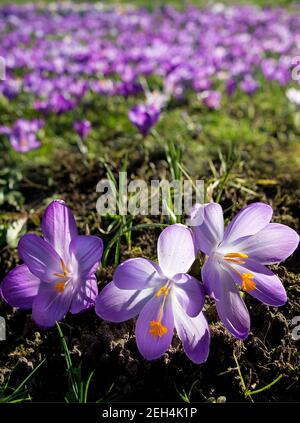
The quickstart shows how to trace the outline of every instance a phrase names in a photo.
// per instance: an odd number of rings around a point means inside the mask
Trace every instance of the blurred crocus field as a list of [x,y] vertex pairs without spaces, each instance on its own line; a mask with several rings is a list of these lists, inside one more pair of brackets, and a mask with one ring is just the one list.
[[[132,402],[136,401],[233,402],[298,402],[300,393],[300,279],[299,275],[300,157],[300,4],[295,1],[161,1],[142,0],[129,2],[0,2],[0,402]],[[153,181],[188,183],[193,192],[189,211],[176,209],[177,188],[169,185],[166,200],[160,200],[158,212],[142,209],[145,202],[153,205]],[[101,181],[107,181],[117,207],[101,213]],[[140,181],[127,192],[130,205],[137,204],[137,212],[123,211],[124,197],[119,187]],[[146,195],[139,197],[139,190],[146,187]],[[195,226],[193,222],[201,213],[202,219]]]

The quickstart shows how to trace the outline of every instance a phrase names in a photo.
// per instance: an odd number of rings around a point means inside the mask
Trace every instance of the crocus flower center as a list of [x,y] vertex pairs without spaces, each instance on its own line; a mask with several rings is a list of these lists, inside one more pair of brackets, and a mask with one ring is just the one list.
[[248,255],[243,253],[239,253],[235,252],[232,253],[228,253],[224,255],[224,259],[229,262],[231,262],[239,264],[244,264],[246,263],[242,260],[239,259],[248,258]]
[[255,276],[251,273],[243,273],[242,275],[241,273],[242,283],[242,289],[245,291],[249,292],[255,289],[256,287],[256,285],[253,279],[254,277]]
[[164,294],[166,298],[169,292],[169,288],[166,286],[164,286],[162,287],[157,291],[155,295],[156,295],[157,299],[158,298],[162,295]]
[[23,137],[23,138],[20,139],[20,143],[19,143],[21,147],[27,147],[28,145],[28,141],[27,139]]
[[65,264],[62,258],[61,260],[60,258],[61,262],[62,273],[54,273],[54,276],[65,278],[69,277],[70,275],[70,273]]
[[58,293],[63,293],[65,288],[65,283],[66,282],[62,281],[60,282],[59,282],[54,285],[55,289]]
[[[255,289],[256,288],[256,284],[253,279],[254,279],[254,275],[251,273],[241,273],[239,272],[231,266],[230,266],[232,270],[233,270],[238,274],[242,281],[242,289],[247,292],[249,292]],[[238,253],[234,252],[232,253],[228,253],[224,255],[224,260],[225,258],[226,262],[232,263],[244,265],[246,261],[242,260],[248,258],[248,255],[244,253]]]
[[157,320],[154,320],[150,321],[149,326],[150,327],[149,332],[153,337],[161,337],[166,334],[168,330],[166,326],[165,326],[160,322],[162,321],[165,304],[170,291],[168,284],[159,289],[156,293],[156,297],[159,298],[163,295],[164,295],[163,302],[159,310],[158,317],[157,315]]
[[60,281],[56,283],[55,283],[54,287],[57,292],[62,293],[64,292],[66,282],[71,275],[62,258],[61,260],[61,264],[62,272],[60,273],[54,273],[54,276],[64,279]]

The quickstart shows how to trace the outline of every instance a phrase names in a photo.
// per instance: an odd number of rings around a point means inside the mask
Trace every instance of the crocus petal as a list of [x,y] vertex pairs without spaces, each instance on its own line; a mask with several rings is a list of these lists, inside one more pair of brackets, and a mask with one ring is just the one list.
[[167,278],[161,275],[159,266],[155,263],[150,260],[142,258],[133,258],[126,261],[118,266],[114,273],[113,278],[115,285],[121,289],[136,289],[138,290],[146,288],[162,286],[163,284],[167,283]]
[[42,283],[39,290],[38,294],[35,298],[33,302],[32,309],[32,317],[37,325],[43,328],[49,328],[54,326],[56,322],[62,320],[68,311],[70,307],[72,299],[73,291],[71,284],[67,284],[65,289],[63,293],[58,293],[53,285],[46,284]]
[[262,203],[253,203],[241,210],[231,222],[227,227],[224,234],[224,240],[221,247],[229,246],[235,241],[240,238],[251,235],[255,234],[263,229],[270,221],[272,217],[272,209],[269,205]]
[[236,249],[247,254],[251,260],[256,261],[262,264],[272,264],[281,262],[288,258],[295,250],[299,244],[299,235],[294,230],[283,224],[272,223],[269,224],[263,229],[254,235],[243,240],[238,240],[236,243]]
[[186,273],[194,262],[195,258],[195,250],[192,232],[185,226],[180,224],[174,224],[163,230],[158,239],[158,261],[164,275],[171,278],[178,273]]
[[31,309],[33,301],[37,294],[39,289],[40,284],[40,280],[31,273],[28,268],[25,264],[18,266],[9,272],[3,281],[0,288],[3,299],[9,304],[13,307],[16,307],[22,309]]
[[95,236],[90,236],[80,235],[74,237],[71,241],[69,250],[72,257],[73,268],[77,269],[77,273],[78,277],[82,279],[95,273],[99,265],[102,256],[103,250],[103,243],[100,238]]
[[[170,294],[165,300],[164,294],[159,297],[154,296],[148,301],[142,310],[137,320],[136,327],[136,340],[138,348],[143,357],[150,361],[158,358],[164,354],[169,347],[173,338],[174,326],[174,318],[172,308],[172,303]],[[157,321],[159,320],[161,308],[163,305],[164,299],[165,301],[161,320],[161,324],[166,328],[166,332],[162,336],[150,334],[150,322]]]
[[208,324],[206,318],[202,312],[195,317],[191,317],[186,314],[181,306],[178,304],[173,304],[175,324],[176,330],[179,337],[182,342],[185,353],[194,363],[199,364],[205,362],[208,358],[210,342],[210,333]]
[[223,211],[220,205],[216,203],[208,203],[210,204],[200,205],[198,204],[194,206],[191,215],[191,221],[192,229],[194,236],[197,249],[208,255],[214,250],[215,250],[222,240],[224,231]]
[[222,273],[222,277],[220,294],[220,298],[216,302],[216,307],[220,318],[225,327],[238,339],[245,339],[248,335],[250,328],[250,317],[247,309],[245,304],[230,275],[229,276],[225,270]]
[[80,284],[79,288],[73,297],[70,310],[71,313],[76,314],[80,312],[88,309],[94,306],[96,298],[98,294],[98,290],[97,281],[95,275],[86,281]]
[[204,286],[205,290],[209,296],[215,299],[220,299],[221,273],[221,269],[219,263],[213,253],[207,260],[201,270],[202,279]]
[[197,279],[187,274],[178,274],[173,278],[174,284],[172,292],[181,306],[189,316],[194,317],[198,315],[204,306],[205,296],[203,287]]
[[53,282],[59,279],[55,274],[62,272],[61,261],[60,257],[50,244],[41,238],[34,234],[27,234],[22,237],[19,242],[18,249],[19,255],[28,267],[31,273],[44,282]]
[[242,279],[240,275],[244,273],[250,273],[254,276],[253,280],[256,286],[255,289],[248,291],[250,295],[259,300],[265,304],[272,306],[280,306],[286,303],[287,299],[287,295],[285,290],[280,280],[271,270],[260,264],[252,260],[246,259],[244,265],[233,265],[234,270],[229,271],[231,275],[234,279],[236,283],[241,285]]
[[62,258],[67,262],[67,258],[69,254],[69,245],[73,237],[77,236],[77,229],[73,213],[71,211],[63,201],[59,200],[55,200],[47,207],[44,213],[42,220],[42,229],[45,240],[49,242]]
[[98,316],[104,320],[107,320],[113,322],[123,322],[137,316],[154,292],[152,288],[139,291],[137,290],[127,290],[119,289],[112,281],[101,291],[96,300],[95,309]]

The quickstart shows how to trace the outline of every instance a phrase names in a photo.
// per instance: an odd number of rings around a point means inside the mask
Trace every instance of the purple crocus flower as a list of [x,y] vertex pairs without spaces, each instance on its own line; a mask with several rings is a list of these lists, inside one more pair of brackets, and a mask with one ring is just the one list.
[[103,248],[102,240],[95,236],[88,236],[78,235],[75,220],[73,214],[63,201],[55,200],[46,208],[42,221],[43,238],[33,234],[27,234],[22,237],[18,246],[19,256],[25,263],[10,271],[1,284],[1,293],[4,300],[14,307],[25,309],[32,309],[33,320],[40,326],[44,328],[52,327],[56,321],[60,321],[69,310],[74,314],[87,309],[93,305],[98,292],[95,274],[102,256]]
[[205,105],[205,106],[209,108],[209,109],[218,110],[221,108],[221,93],[217,91],[204,91],[204,92],[200,94],[200,97]]
[[188,357],[195,363],[203,363],[208,357],[210,337],[208,324],[202,312],[204,301],[204,291],[198,280],[187,274],[195,259],[195,250],[192,232],[184,225],[174,224],[163,230],[158,240],[158,259],[159,265],[147,259],[141,258],[130,259],[121,264],[115,271],[112,282],[105,287],[96,300],[96,312],[101,318],[113,322],[122,322],[139,315],[136,324],[136,340],[139,351],[148,360],[156,359],[163,355],[170,345],[172,340],[175,327]]
[[38,119],[31,120],[31,121],[23,119],[18,119],[11,128],[6,127],[2,127],[1,133],[7,136],[12,147],[18,152],[24,153],[37,148],[41,146],[40,142],[37,138],[37,132],[43,127],[44,123],[42,120]]
[[239,291],[240,288],[265,304],[272,306],[282,306],[287,300],[286,292],[279,278],[268,269],[265,265],[277,263],[283,261],[292,254],[299,244],[299,236],[295,231],[285,225],[270,222],[272,215],[272,208],[264,203],[254,203],[241,210],[224,231],[223,211],[220,205],[216,203],[202,205],[196,204],[192,210],[191,217],[196,247],[207,256],[202,272],[202,279],[207,293],[216,300],[216,306],[220,319],[228,330],[236,337],[244,340],[248,335],[250,328],[250,319],[248,311]]
[[234,92],[236,89],[237,83],[235,79],[231,78],[227,81],[226,86],[226,91],[228,96],[231,96]]
[[86,139],[89,134],[91,127],[91,123],[87,120],[82,120],[78,121],[75,121],[73,125],[74,130],[75,130],[83,142]]
[[1,86],[0,87],[0,92],[2,92],[2,94],[10,100],[14,99],[19,93],[21,89],[22,84],[21,80],[13,79],[7,79],[3,85]]
[[141,134],[145,137],[149,132],[153,125],[158,121],[160,114],[160,110],[155,106],[151,104],[149,105],[145,104],[137,105],[130,109],[128,116],[129,120],[137,127]]
[[240,82],[240,86],[241,90],[245,92],[246,94],[251,95],[259,88],[259,83],[250,75],[246,75],[242,81]]

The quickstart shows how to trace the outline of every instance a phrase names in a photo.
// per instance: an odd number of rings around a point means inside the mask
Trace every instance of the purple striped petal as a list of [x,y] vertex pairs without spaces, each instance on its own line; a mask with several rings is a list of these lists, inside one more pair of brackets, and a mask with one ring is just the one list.
[[194,317],[198,315],[204,306],[205,296],[203,287],[197,279],[187,274],[177,274],[173,279],[174,283],[173,287],[172,292],[178,302],[184,310],[189,316]]
[[59,200],[55,200],[47,207],[44,213],[42,220],[42,229],[45,240],[49,242],[62,258],[67,262],[69,253],[69,246],[72,238],[77,236],[77,229],[73,213],[71,211],[63,201]]
[[158,287],[163,285],[167,282],[167,278],[161,275],[159,266],[155,263],[150,260],[142,258],[133,258],[126,261],[118,266],[113,275],[113,280],[116,286],[121,289],[135,289],[139,290],[150,287]]
[[226,328],[238,339],[244,339],[248,336],[250,328],[250,317],[248,311],[244,302],[230,275],[224,270],[222,274],[221,282],[220,299],[216,301],[216,306],[220,319]]
[[287,259],[295,250],[299,244],[299,235],[294,230],[283,224],[273,223],[269,224],[263,229],[254,235],[243,240],[237,241],[235,246],[235,250],[243,252],[247,254],[251,260],[256,261],[262,264],[272,264],[281,262]]
[[100,238],[95,236],[90,236],[80,235],[73,238],[70,244],[70,253],[72,257],[73,268],[77,269],[77,274],[80,279],[85,279],[92,275],[96,272],[102,257],[103,249],[103,242]]
[[40,280],[33,275],[25,264],[18,266],[9,272],[2,282],[0,289],[1,294],[4,300],[13,307],[16,307],[22,309],[31,309],[33,301],[37,294],[39,289],[40,284]]
[[196,209],[194,205],[194,209],[191,215],[191,221],[193,225],[194,225],[197,220],[197,215],[201,212],[201,225],[196,226],[192,226],[192,230],[194,235],[196,248],[209,256],[213,250],[214,251],[221,242],[223,238],[224,228],[223,213],[222,209],[220,205],[216,203],[210,203],[203,206],[197,205]]
[[269,224],[273,213],[272,209],[269,205],[262,203],[253,203],[241,210],[231,222],[227,227],[224,234],[224,240],[221,247],[229,246],[237,240],[243,237],[255,234],[260,231]]
[[50,244],[34,234],[27,234],[20,239],[18,247],[19,256],[25,263],[28,267],[31,273],[44,282],[54,282],[59,279],[58,277],[53,274],[62,272],[61,259],[60,257]]
[[150,297],[154,295],[154,290],[150,288],[139,291],[137,290],[127,290],[119,289],[112,281],[101,291],[96,300],[95,309],[98,316],[104,320],[107,320],[113,322],[122,322],[130,319],[138,315]]
[[247,291],[250,295],[259,300],[265,304],[272,306],[280,306],[285,304],[287,300],[287,295],[285,290],[279,278],[270,270],[264,266],[258,263],[248,259],[245,261],[245,265],[233,265],[234,270],[229,270],[231,276],[237,284],[242,285],[242,279],[240,275],[246,273],[250,273],[254,276],[253,280],[256,286],[256,288],[250,291]]
[[158,259],[160,267],[165,276],[171,278],[178,273],[186,273],[192,265],[195,259],[195,250],[193,236],[191,230],[185,226],[180,224],[174,224],[163,230],[159,237],[157,250],[158,252]]
[[97,281],[95,275],[83,283],[81,283],[79,288],[73,297],[70,310],[71,313],[76,314],[88,309],[94,306],[96,298],[98,294],[98,290]]
[[[161,320],[160,317],[161,308],[165,298],[163,294],[160,297],[154,296],[148,301],[142,310],[137,320],[136,327],[136,338],[137,346],[142,356],[148,360],[153,360],[162,356],[170,346],[173,337],[174,327],[174,318],[172,308],[172,303],[170,294],[167,297],[163,309]],[[162,336],[156,335],[156,336],[150,333],[152,322],[159,322],[166,331]]]
[[208,324],[206,319],[202,311],[198,316],[191,318],[193,317],[188,316],[180,306],[176,306],[176,311],[174,310],[175,325],[177,333],[183,345],[184,350],[186,354],[190,359],[193,363],[199,364],[205,362],[208,358],[210,342],[210,333]]
[[202,279],[204,286],[205,290],[209,296],[215,299],[220,299],[221,279],[221,271],[220,265],[215,256],[216,255],[210,255],[201,270]]
[[56,322],[62,320],[69,310],[71,305],[72,297],[73,293],[73,289],[71,283],[67,284],[63,293],[58,292],[53,285],[46,284],[42,283],[39,290],[38,294],[35,298],[33,302],[32,309],[32,317],[36,324],[41,327],[46,329],[54,326]]

